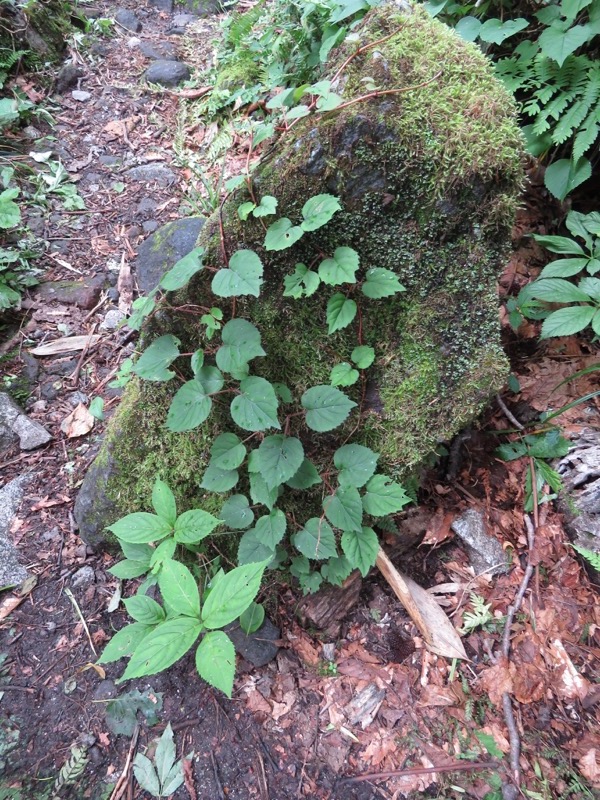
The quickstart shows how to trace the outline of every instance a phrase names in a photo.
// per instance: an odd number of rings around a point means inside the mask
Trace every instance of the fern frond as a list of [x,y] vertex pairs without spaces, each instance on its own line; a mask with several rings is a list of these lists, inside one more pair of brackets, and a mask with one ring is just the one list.
[[574,549],[587,561],[588,561],[595,570],[600,571],[600,553],[595,552],[577,545],[573,545]]
[[226,44],[236,49],[246,41],[252,29],[264,14],[264,0],[260,0],[257,4],[246,12],[239,14],[234,14],[230,23],[226,38]]
[[[600,133],[600,120],[595,121],[591,120],[590,122],[586,121],[586,123],[576,135],[573,145],[572,159],[576,161],[587,152],[587,151],[597,140]],[[593,116],[600,117],[600,110],[596,110]]]
[[207,158],[209,162],[214,162],[227,151],[233,142],[233,136],[227,127],[219,130],[209,147],[207,153]]

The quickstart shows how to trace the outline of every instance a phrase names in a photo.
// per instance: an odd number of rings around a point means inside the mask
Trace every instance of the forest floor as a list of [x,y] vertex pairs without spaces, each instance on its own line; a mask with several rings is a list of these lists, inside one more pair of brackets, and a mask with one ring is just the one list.
[[[128,304],[138,291],[130,268],[140,244],[153,228],[202,207],[202,188],[191,165],[202,162],[215,131],[193,116],[193,98],[213,57],[219,17],[192,22],[184,36],[168,35],[173,15],[131,0],[129,4],[144,26],[138,35],[119,27],[91,47],[71,43],[71,57],[82,70],[76,86],[45,98],[57,127],[34,123],[66,168],[85,203],[85,209],[67,211],[55,201],[25,220],[48,244],[40,263],[45,281],[82,280],[92,285],[91,295],[64,302],[32,289],[19,314],[0,329],[4,383],[28,370],[31,383],[27,412],[53,435],[50,444],[27,453],[14,446],[0,456],[1,483],[28,475],[27,495],[10,531],[30,578],[24,592],[0,593],[0,775],[0,798],[43,798],[51,795],[62,768],[70,764],[72,785],[63,785],[56,797],[150,798],[134,780],[130,761],[171,723],[179,757],[194,752],[185,767],[185,782],[173,797],[194,800],[320,798],[500,798],[500,783],[510,784],[511,744],[520,743],[521,797],[543,800],[582,800],[595,797],[600,786],[600,607],[597,590],[570,544],[561,514],[549,502],[534,509],[535,545],[529,551],[524,510],[527,458],[504,463],[493,454],[501,431],[514,426],[500,406],[494,405],[465,437],[451,479],[446,464],[432,470],[423,485],[418,508],[398,517],[398,524],[424,533],[423,544],[402,561],[402,570],[435,594],[458,629],[477,594],[489,611],[484,623],[463,636],[470,661],[457,664],[431,654],[382,577],[375,571],[363,581],[358,601],[328,634],[301,627],[297,616],[300,594],[293,584],[272,585],[279,603],[271,616],[282,632],[277,659],[258,669],[240,660],[231,702],[199,680],[190,655],[163,674],[116,687],[120,665],[96,666],[96,657],[127,616],[118,603],[119,582],[107,572],[114,558],[91,550],[78,537],[72,512],[76,494],[121,395],[109,379],[134,346],[129,330],[102,327],[108,311]],[[522,422],[594,391],[594,374],[565,380],[599,360],[598,344],[584,337],[538,342],[538,325],[527,322],[516,336],[503,318],[503,334],[519,389],[503,399]],[[514,253],[499,283],[504,297],[539,273],[546,256],[527,234],[554,232],[561,213],[548,199],[533,170],[514,231]],[[505,574],[476,573],[450,524],[467,509],[477,509],[512,561]],[[162,90],[140,79],[148,63],[133,38],[153,43],[170,42],[195,69],[191,89]],[[600,409],[596,397],[565,412],[559,420],[565,436],[600,427]],[[100,334],[82,352],[32,358],[29,349],[63,336]],[[510,661],[500,657],[505,617],[519,590],[527,562],[536,568],[522,608],[510,627]],[[165,185],[135,181],[125,171],[138,165],[163,165],[175,174]],[[36,143],[36,131],[11,133],[10,146],[22,162]],[[232,141],[224,175],[238,174],[246,156],[242,141]],[[104,399],[105,421],[71,414],[96,396]],[[506,690],[512,698],[515,722],[508,728],[501,698]],[[22,89],[43,94],[34,76],[20,76]],[[103,16],[115,16],[113,4],[98,2]],[[219,168],[205,165],[207,180],[217,180]],[[82,774],[75,778],[78,752]]]

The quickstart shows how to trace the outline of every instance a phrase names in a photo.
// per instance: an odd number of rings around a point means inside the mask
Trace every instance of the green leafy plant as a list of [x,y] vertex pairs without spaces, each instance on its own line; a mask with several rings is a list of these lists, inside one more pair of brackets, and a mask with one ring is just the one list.
[[[137,753],[133,762],[133,770],[136,779],[141,788],[148,792],[154,797],[169,797],[184,783],[183,760],[176,760],[176,753],[173,732],[169,722],[158,742],[152,760],[145,755]],[[193,752],[186,756],[186,760],[193,758]]]
[[15,246],[4,238],[3,231],[12,232],[21,225],[21,210],[19,205],[16,201],[21,195],[20,189],[12,184],[14,173],[13,168],[4,168],[0,173],[0,180],[4,188],[0,195],[0,312],[6,309],[15,308],[19,306],[24,289],[37,283],[37,271],[32,268],[30,261],[36,254],[27,248],[27,243],[20,243]]
[[69,757],[61,769],[54,783],[51,800],[59,800],[66,788],[73,786],[79,782],[84,773],[89,761],[88,748],[86,745],[72,745]]
[[483,598],[474,592],[470,592],[470,600],[472,607],[472,611],[466,611],[463,615],[463,625],[461,629],[461,635],[467,635],[477,628],[481,627],[489,631],[493,631],[503,624],[504,618],[497,619],[491,611],[491,604],[486,604]]
[[574,549],[596,570],[600,573],[600,553],[593,551],[578,545],[573,545]]

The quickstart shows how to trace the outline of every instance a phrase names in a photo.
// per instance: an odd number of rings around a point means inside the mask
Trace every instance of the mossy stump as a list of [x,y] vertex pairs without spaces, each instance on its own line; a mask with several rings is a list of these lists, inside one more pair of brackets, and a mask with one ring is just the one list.
[[[222,207],[223,243],[217,214],[205,224],[198,242],[206,248],[205,265],[215,268],[224,266],[222,254],[245,248],[256,250],[266,268],[260,299],[238,299],[235,313],[259,327],[267,357],[253,360],[251,372],[288,385],[296,403],[307,387],[328,383],[332,366],[347,360],[358,339],[376,349],[376,361],[368,371],[368,382],[344,390],[358,405],[343,427],[319,436],[291,424],[291,433],[302,438],[306,454],[321,468],[326,468],[335,449],[350,437],[380,453],[379,469],[401,480],[414,475],[440,442],[449,440],[480,412],[507,377],[507,362],[500,345],[496,280],[509,246],[511,226],[523,179],[523,151],[513,103],[495,77],[484,55],[418,8],[406,10],[388,4],[368,14],[358,30],[360,41],[337,50],[327,73],[346,102],[370,93],[364,86],[374,84],[381,92],[328,113],[303,119],[273,144],[252,178],[256,196],[273,195],[278,199],[277,215],[298,224],[304,202],[315,194],[330,193],[340,198],[342,209],[327,226],[305,236],[289,250],[274,253],[263,250],[264,231],[259,219],[241,223],[236,210],[249,197],[240,189]],[[113,462],[101,491],[113,501],[113,516],[102,520],[106,525],[126,512],[146,507],[157,474],[171,485],[182,504],[218,511],[224,500],[199,488],[214,434],[235,428],[224,404],[198,429],[189,434],[171,434],[163,426],[170,397],[178,387],[173,381],[166,385],[132,383],[109,431],[99,458]],[[314,296],[297,301],[282,298],[283,280],[299,261],[308,265],[344,244],[360,254],[361,274],[372,266],[395,271],[407,291],[387,300],[360,299],[360,321],[329,337],[325,309],[333,290],[322,285]],[[147,326],[144,339],[172,332],[182,340],[181,352],[215,348],[196,318],[162,310]],[[228,320],[231,303],[211,294],[212,271],[204,270],[171,302],[221,307]],[[303,520],[302,501],[293,490],[278,505]],[[380,42],[353,56],[357,47]]]

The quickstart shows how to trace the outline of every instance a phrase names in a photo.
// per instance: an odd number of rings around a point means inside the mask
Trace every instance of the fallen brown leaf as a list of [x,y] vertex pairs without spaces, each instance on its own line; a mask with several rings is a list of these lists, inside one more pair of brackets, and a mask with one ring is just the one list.
[[46,356],[59,354],[83,350],[86,347],[94,346],[100,339],[100,335],[90,335],[65,337],[45,343],[29,351],[32,355]]
[[600,749],[592,748],[581,758],[579,760],[579,768],[583,776],[596,788],[600,788]]
[[84,404],[80,403],[61,423],[61,431],[69,438],[73,438],[85,435],[91,431],[94,425],[94,418]]

